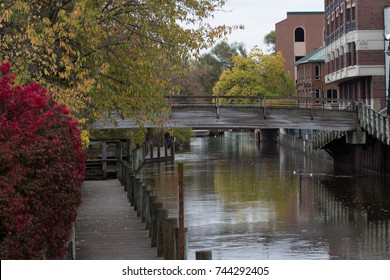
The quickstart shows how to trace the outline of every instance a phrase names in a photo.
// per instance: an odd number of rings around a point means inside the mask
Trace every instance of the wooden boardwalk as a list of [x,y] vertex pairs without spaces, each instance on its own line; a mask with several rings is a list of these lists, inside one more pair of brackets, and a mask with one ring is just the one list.
[[106,180],[104,181],[86,181],[82,187],[83,201],[79,209],[76,227],[76,259],[93,260],[153,260],[158,259],[156,249],[151,247],[151,241],[149,237],[149,231],[145,230],[145,226],[134,210],[130,205],[123,187],[118,180]]

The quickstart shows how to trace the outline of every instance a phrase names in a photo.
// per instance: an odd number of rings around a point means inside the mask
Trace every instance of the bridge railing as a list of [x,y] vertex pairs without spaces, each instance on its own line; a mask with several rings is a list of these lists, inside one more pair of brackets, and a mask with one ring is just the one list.
[[316,98],[312,96],[308,97],[284,96],[166,96],[167,101],[170,108],[191,106],[192,107],[218,107],[222,108],[225,107],[248,107],[271,108],[293,108],[312,109],[335,110],[344,110],[348,108],[350,110],[357,110],[357,106],[355,107],[351,106],[351,104],[358,104],[354,100],[327,98]]
[[380,114],[372,109],[368,106],[362,102],[359,102],[359,107],[358,114],[361,127],[370,134],[372,135],[380,141],[387,145],[390,145],[390,116]]
[[[380,114],[365,104],[360,100],[356,105],[352,105],[352,108],[345,108],[351,110],[358,110],[358,116],[361,128],[367,132],[367,133],[372,135],[380,141],[387,145],[390,145],[390,117],[386,115]],[[313,149],[320,149],[328,143],[336,139],[343,137],[347,133],[344,131],[316,131],[313,135],[312,141],[313,143]]]

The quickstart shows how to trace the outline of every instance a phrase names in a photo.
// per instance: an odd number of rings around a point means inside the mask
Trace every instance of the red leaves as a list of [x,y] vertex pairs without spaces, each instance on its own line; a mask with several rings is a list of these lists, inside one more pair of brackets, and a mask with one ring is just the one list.
[[55,259],[62,258],[65,251],[64,244],[67,239],[72,222],[76,217],[76,210],[81,200],[81,185],[83,181],[86,155],[81,149],[80,132],[75,121],[69,116],[69,110],[64,106],[56,103],[39,84],[33,83],[23,87],[14,85],[15,76],[11,75],[9,63],[3,63],[0,67],[0,204],[0,259]]
[[0,67],[0,71],[3,76],[7,75],[8,73],[9,75],[10,69],[10,63],[8,62],[3,62],[3,63]]

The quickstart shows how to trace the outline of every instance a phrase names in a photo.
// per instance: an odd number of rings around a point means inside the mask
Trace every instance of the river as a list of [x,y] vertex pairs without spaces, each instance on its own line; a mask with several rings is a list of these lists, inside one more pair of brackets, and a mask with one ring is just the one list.
[[190,146],[177,153],[175,162],[148,164],[140,170],[146,184],[153,187],[157,195],[169,212],[169,216],[177,216],[178,209],[177,192],[177,163],[184,163],[185,226],[188,230],[188,259],[195,259],[195,250],[212,250],[213,259],[246,260],[267,259],[271,260],[338,259],[390,259],[390,181],[382,177],[372,176],[355,178],[346,174],[335,174],[332,162],[313,159],[276,143],[262,143],[258,146],[249,132],[226,132],[225,136],[192,138]]

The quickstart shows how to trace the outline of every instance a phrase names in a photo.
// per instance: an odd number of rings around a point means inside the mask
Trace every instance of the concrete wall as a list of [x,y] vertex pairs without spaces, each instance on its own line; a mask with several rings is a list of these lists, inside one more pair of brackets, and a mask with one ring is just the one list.
[[326,151],[322,149],[318,150],[313,150],[313,146],[311,140],[293,136],[291,135],[285,134],[284,130],[280,128],[279,136],[279,140],[280,144],[314,157],[325,160],[333,161],[333,159]]

